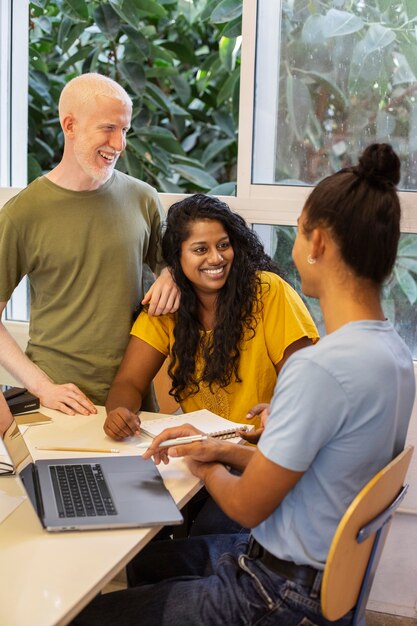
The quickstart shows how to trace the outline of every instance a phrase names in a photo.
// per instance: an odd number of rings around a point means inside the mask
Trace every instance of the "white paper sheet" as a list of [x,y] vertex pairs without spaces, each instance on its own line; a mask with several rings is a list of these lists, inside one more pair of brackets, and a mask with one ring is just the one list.
[[4,521],[26,498],[26,496],[15,496],[9,495],[3,491],[0,490],[0,523]]

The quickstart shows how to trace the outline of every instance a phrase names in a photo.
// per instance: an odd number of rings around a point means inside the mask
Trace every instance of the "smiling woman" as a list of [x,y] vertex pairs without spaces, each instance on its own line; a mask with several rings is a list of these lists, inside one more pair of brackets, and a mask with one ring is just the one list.
[[184,412],[205,408],[235,422],[244,422],[248,411],[255,405],[270,402],[278,373],[288,357],[297,350],[317,340],[318,334],[309,313],[298,295],[278,274],[278,269],[243,219],[219,199],[202,194],[196,194],[170,206],[162,245],[164,257],[182,294],[179,312],[155,318],[143,311],[135,322],[124,358],[110,390],[106,405],[108,414],[104,429],[109,436],[119,439],[138,432],[140,424],[137,415],[144,393],[167,357],[169,361],[168,373],[172,381],[171,395],[179,402]]

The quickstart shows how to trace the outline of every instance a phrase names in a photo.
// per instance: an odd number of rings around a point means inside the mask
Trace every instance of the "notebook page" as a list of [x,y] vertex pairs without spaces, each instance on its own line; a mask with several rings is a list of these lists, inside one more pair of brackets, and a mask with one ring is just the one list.
[[203,432],[211,436],[218,436],[226,431],[231,438],[234,434],[235,430],[244,427],[243,424],[234,422],[217,415],[206,409],[204,409],[178,415],[167,415],[154,419],[148,417],[153,414],[142,412],[140,413],[141,423],[141,431],[153,438],[165,429],[181,425],[187,423],[192,425]]

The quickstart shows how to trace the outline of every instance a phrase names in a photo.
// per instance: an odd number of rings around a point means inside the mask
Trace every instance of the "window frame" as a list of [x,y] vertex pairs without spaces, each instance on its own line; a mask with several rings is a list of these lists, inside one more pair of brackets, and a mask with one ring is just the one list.
[[28,32],[29,4],[27,0],[3,0],[0,4],[0,39],[1,43],[0,66],[0,187],[24,187],[27,183],[28,88]]

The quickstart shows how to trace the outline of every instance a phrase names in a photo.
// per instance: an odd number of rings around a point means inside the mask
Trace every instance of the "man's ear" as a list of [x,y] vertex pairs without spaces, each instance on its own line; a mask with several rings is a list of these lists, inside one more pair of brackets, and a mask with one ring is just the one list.
[[65,137],[72,138],[73,138],[74,134],[75,119],[73,115],[72,114],[68,114],[63,118],[62,123],[62,127]]

